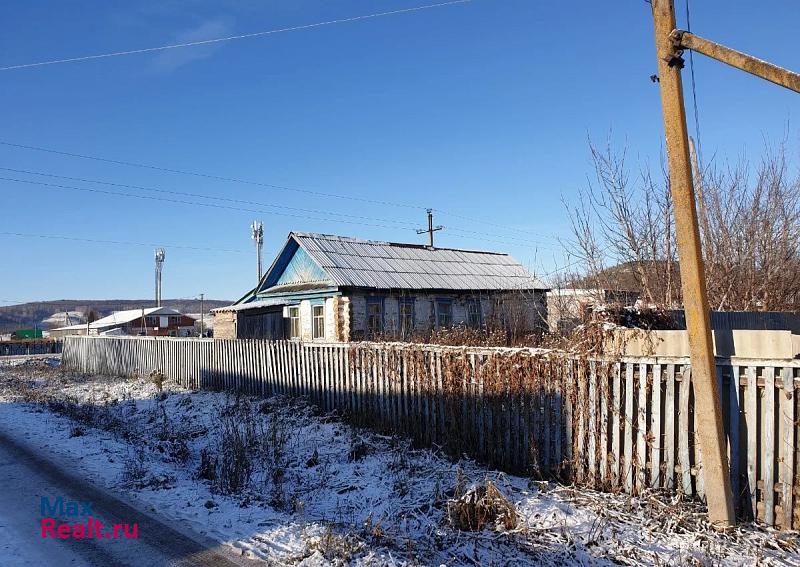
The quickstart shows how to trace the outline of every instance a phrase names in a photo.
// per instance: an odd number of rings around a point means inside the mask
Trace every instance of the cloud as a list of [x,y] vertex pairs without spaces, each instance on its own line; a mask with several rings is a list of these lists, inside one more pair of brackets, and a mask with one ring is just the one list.
[[[159,52],[153,59],[153,66],[156,71],[165,72],[171,72],[189,63],[209,57],[222,47],[223,43],[176,48]],[[176,35],[168,44],[178,44],[213,39],[231,35],[234,26],[230,19],[222,18],[208,20],[196,27]]]

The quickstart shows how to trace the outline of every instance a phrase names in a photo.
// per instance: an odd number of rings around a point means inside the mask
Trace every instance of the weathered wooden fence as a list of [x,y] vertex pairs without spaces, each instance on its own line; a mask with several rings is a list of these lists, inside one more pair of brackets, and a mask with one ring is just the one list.
[[63,341],[59,340],[41,339],[31,339],[28,340],[0,341],[0,356],[14,356],[25,355],[48,354],[57,354],[62,352]]
[[[488,349],[373,343],[332,344],[279,341],[96,337],[67,337],[62,364],[77,371],[125,376],[158,370],[189,388],[237,390],[259,395],[281,394],[307,397],[323,409],[341,411],[358,424],[409,435],[420,444],[440,446],[454,455],[466,454],[506,470],[547,477],[556,476],[601,488],[636,493],[647,487],[663,487],[703,498],[705,492],[702,459],[694,434],[694,402],[688,358],[628,358],[612,361],[578,359],[524,349]],[[731,465],[731,476],[740,513],[783,528],[800,527],[798,464],[799,409],[794,391],[800,386],[799,361],[718,359],[717,366]]]

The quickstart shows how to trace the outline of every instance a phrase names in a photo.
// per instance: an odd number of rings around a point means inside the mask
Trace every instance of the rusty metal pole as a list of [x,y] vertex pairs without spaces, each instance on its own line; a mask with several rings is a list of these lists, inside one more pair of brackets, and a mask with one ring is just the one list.
[[673,41],[670,36],[675,27],[675,14],[672,0],[652,0],[661,96],[668,157],[670,187],[675,213],[676,231],[684,305],[690,346],[692,380],[695,398],[695,431],[700,440],[709,519],[715,526],[726,527],[736,523],[729,473],[726,442],[717,381],[704,270],[693,186],[681,73],[682,61],[675,58]]

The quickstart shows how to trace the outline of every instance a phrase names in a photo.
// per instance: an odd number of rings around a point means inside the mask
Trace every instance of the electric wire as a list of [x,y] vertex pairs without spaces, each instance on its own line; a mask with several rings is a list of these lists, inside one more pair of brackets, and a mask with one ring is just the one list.
[[[67,176],[38,171],[5,167],[0,166],[0,170],[52,178],[117,187],[126,188],[158,193],[198,198],[219,201],[258,206],[307,213],[324,215],[333,217],[345,217],[355,219],[376,221],[406,225],[410,227],[416,227],[419,223],[406,220],[378,218],[352,214],[289,206],[206,194],[164,189],[160,188],[107,181],[78,177]],[[335,222],[336,218],[329,219]]]
[[[175,174],[192,176],[219,181],[229,182],[308,194],[316,196],[343,199],[380,205],[422,210],[427,208],[420,205],[359,197],[345,194],[325,192],[273,184],[251,180],[240,179],[199,172],[152,165],[138,162],[106,158],[85,154],[63,151],[45,147],[22,144],[0,140],[0,145],[82,159],[159,171]],[[438,213],[514,232],[520,234],[528,234],[542,237],[557,241],[553,236],[486,221],[440,209],[433,209]],[[377,219],[382,221],[416,226],[416,223],[384,219]],[[490,236],[497,236],[497,232],[489,233],[472,232],[478,234]],[[527,243],[540,244],[542,242],[533,239],[527,239]],[[130,188],[149,189],[139,186],[126,185]],[[277,208],[287,208],[279,205],[266,205]],[[68,178],[49,174],[41,174],[56,177]],[[323,212],[318,214],[325,214],[330,215],[334,213]],[[335,214],[342,216],[351,216],[339,213]],[[104,184],[113,185],[113,183],[99,182]],[[217,198],[204,195],[204,198]],[[29,173],[39,175],[38,171]],[[94,179],[85,181],[95,183]],[[124,184],[115,184],[119,186],[127,186]],[[523,241],[516,237],[515,240]],[[352,217],[357,218],[358,214]],[[10,168],[0,168],[10,170]],[[17,170],[21,172],[27,170]]]
[[288,32],[306,30],[325,26],[371,19],[467,3],[472,0],[453,0],[445,2],[345,18],[341,18],[327,21],[275,29],[231,36],[145,48],[58,59],[0,67],[0,71],[7,71],[69,63],[75,63],[121,56],[163,51],[172,49],[193,47],[231,41],[265,36]]
[[[689,60],[692,95],[694,119],[695,135],[697,142],[697,155],[698,163],[702,163],[701,143],[700,134],[700,124],[696,88],[695,72],[693,58],[693,51],[689,49]],[[691,32],[690,4],[689,0],[685,0],[685,11],[687,27],[687,31]]]
[[49,234],[29,233],[6,231],[0,231],[0,236],[4,236],[28,238],[54,239],[80,242],[104,244],[159,247],[209,252],[240,253],[247,253],[243,250],[177,244],[157,243],[148,243],[129,241],[98,239]]
[[[396,228],[415,228],[419,226],[417,222],[394,219],[390,219],[336,212],[288,206],[205,194],[173,190],[85,178],[61,175],[45,172],[5,167],[0,166],[0,170],[59,179],[140,190],[165,194],[183,196],[241,204],[250,205],[322,215],[330,217],[330,221],[335,222],[339,220],[335,217],[344,217],[353,219],[382,222],[399,225]],[[489,233],[447,226],[448,232],[460,233],[464,235],[489,236],[497,236]],[[502,238],[512,241],[535,245],[539,247],[552,249],[542,245],[540,241],[512,236],[503,235]],[[83,190],[76,187],[75,190]],[[255,210],[251,212],[263,212]]]
[[214,203],[207,203],[162,197],[99,189],[66,185],[14,178],[0,177],[0,181],[5,181],[65,190],[85,192],[138,199],[196,206],[217,209],[224,209],[245,212],[256,213],[327,222],[333,222],[372,227],[393,229],[398,228],[383,224],[369,223],[351,220],[338,220],[291,213],[269,211]]
[[30,145],[18,144],[0,140],[0,145],[49,153],[58,155],[146,169],[175,174],[191,176],[227,182],[243,184],[312,195],[316,196],[350,200],[374,204],[415,209],[426,209],[423,206],[408,204],[335,193],[331,193],[248,180],[192,171],[176,169],[129,161],[119,160],[62,151]]

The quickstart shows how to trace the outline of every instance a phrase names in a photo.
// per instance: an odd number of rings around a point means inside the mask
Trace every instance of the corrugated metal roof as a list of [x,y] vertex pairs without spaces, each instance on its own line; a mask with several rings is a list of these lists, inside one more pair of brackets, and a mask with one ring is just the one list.
[[286,305],[292,303],[291,298],[271,298],[269,299],[265,299],[253,301],[246,303],[232,304],[234,305],[220,307],[211,310],[212,313],[225,312],[235,312],[262,308],[280,306]]
[[344,287],[365,287],[379,289],[501,290],[536,289],[547,289],[546,285],[536,279],[518,262],[507,254],[444,248],[431,248],[421,245],[371,241],[332,235],[294,232],[289,235],[327,272],[336,285]]
[[[156,315],[162,316],[165,315],[181,315],[181,313],[175,309],[164,307],[154,307],[150,308],[126,310],[113,312],[111,315],[98,319],[90,324],[90,328],[97,329],[105,328],[117,325],[123,325],[139,319],[143,316]],[[53,330],[66,330],[86,328],[86,324],[78,324],[59,328]]]

